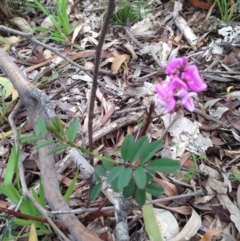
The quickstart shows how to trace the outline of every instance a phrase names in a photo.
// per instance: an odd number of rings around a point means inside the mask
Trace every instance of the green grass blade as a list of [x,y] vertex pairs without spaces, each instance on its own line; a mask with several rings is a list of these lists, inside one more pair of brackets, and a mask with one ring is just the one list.
[[[144,205],[142,208],[144,224],[145,225],[145,229],[150,239],[150,240],[157,241],[163,241],[163,239],[160,231],[158,227],[155,215],[153,209],[153,205]],[[151,200],[151,195],[149,194],[147,194],[147,199],[150,200]]]
[[13,177],[14,173],[16,170],[19,158],[19,146],[17,150],[15,146],[14,145],[11,151],[11,153],[9,157],[7,166],[4,178],[4,185],[12,184],[13,180]]
[[78,171],[77,171],[67,190],[64,196],[64,200],[67,202],[72,194],[76,183],[77,181],[78,175]]

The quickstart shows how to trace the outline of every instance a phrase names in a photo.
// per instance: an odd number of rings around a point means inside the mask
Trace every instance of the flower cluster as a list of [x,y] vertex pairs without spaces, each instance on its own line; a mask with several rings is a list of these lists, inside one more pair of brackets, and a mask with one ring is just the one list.
[[164,109],[164,113],[167,113],[173,111],[176,105],[179,104],[185,107],[189,111],[194,111],[194,103],[192,97],[197,95],[197,93],[206,90],[207,86],[203,81],[199,73],[198,68],[194,65],[188,65],[188,61],[186,57],[182,58],[176,58],[170,61],[166,67],[165,72],[167,76],[166,80],[165,80],[160,83],[156,85],[157,99],[160,105]]

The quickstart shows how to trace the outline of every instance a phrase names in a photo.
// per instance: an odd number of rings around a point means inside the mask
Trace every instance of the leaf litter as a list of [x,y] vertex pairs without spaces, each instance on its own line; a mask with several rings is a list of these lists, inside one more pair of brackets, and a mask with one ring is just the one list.
[[[190,62],[195,63],[199,68],[204,79],[208,85],[208,90],[201,94],[195,104],[204,115],[194,112],[190,114],[186,111],[184,117],[175,121],[164,136],[165,144],[159,155],[181,159],[182,169],[177,173],[168,175],[159,173],[155,180],[165,188],[164,195],[158,198],[179,195],[201,188],[204,192],[203,197],[185,198],[154,205],[156,213],[161,212],[160,206],[172,216],[161,214],[159,228],[168,228],[164,239],[173,241],[182,240],[238,240],[240,231],[239,222],[240,213],[239,180],[239,135],[239,86],[238,82],[240,73],[238,69],[240,54],[238,40],[239,27],[235,24],[218,22],[219,13],[211,10],[209,4],[197,0],[185,1],[183,10],[180,3],[151,1],[151,11],[136,22],[130,23],[130,28],[133,38],[126,33],[124,27],[111,24],[102,53],[101,70],[98,81],[97,97],[95,103],[93,124],[95,132],[95,150],[98,154],[119,156],[119,146],[128,131],[136,133],[146,118],[146,111],[154,99],[156,83],[165,78],[163,67],[173,58],[179,56],[187,56]],[[14,60],[30,80],[46,92],[52,99],[56,111],[64,124],[68,125],[74,116],[80,119],[81,131],[78,137],[79,143],[86,143],[87,127],[87,110],[92,78],[83,71],[62,62],[62,58],[15,36],[11,38],[3,35],[1,42],[7,50],[11,46],[9,53],[13,56]],[[47,43],[73,60],[78,61],[87,69],[91,70],[94,65],[94,52],[97,44],[106,5],[105,1],[83,1],[68,14],[72,22],[76,27],[70,42],[71,48],[63,44],[51,41]],[[167,114],[159,118],[160,112],[156,107],[148,132],[149,140],[159,139],[171,123],[171,117]],[[113,212],[101,211],[85,218],[88,224],[95,223],[95,231],[100,227],[108,227],[107,235],[112,234],[114,223]],[[71,209],[84,205],[88,197],[86,181],[82,180],[80,175],[69,203]],[[66,153],[60,153],[59,178],[65,175],[69,185],[75,174],[75,165],[66,161]],[[129,215],[130,231],[132,238],[143,233],[141,212],[135,210]],[[37,163],[33,148],[29,146],[21,152],[25,157],[25,165],[34,179],[38,179],[36,172],[28,162]],[[6,164],[10,150],[8,146],[11,139],[1,137],[1,163]],[[34,18],[26,22],[21,16],[11,21],[21,30],[28,32],[34,22]],[[53,27],[50,20],[41,13],[35,23],[44,26]],[[120,125],[115,121],[121,117],[123,122],[133,115],[140,117],[130,123]],[[17,126],[25,125],[26,116],[19,113],[16,118]],[[90,207],[100,207],[103,197],[99,197],[96,201],[90,203]],[[10,127],[5,123],[1,129],[2,136],[7,136]],[[5,207],[10,205],[6,199],[0,202],[0,207]],[[3,181],[3,171],[6,165],[1,165],[1,177]],[[5,92],[12,91],[12,96],[17,96],[12,87]],[[29,187],[36,184],[33,179],[28,182]],[[103,240],[113,240],[106,236],[102,235]],[[81,201],[75,199],[79,191]],[[213,125],[214,129],[200,128]],[[213,118],[221,122],[216,126]],[[173,223],[177,224],[172,235]],[[70,1],[68,7],[74,7]],[[197,172],[190,172],[192,167]],[[160,67],[156,58],[161,63]],[[135,218],[140,214],[140,219]],[[12,112],[10,107],[8,113]]]

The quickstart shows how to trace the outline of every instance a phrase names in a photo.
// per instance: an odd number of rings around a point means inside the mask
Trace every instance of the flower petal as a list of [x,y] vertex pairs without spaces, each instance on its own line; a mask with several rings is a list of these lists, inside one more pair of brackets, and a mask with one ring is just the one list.
[[166,113],[171,112],[175,107],[176,102],[174,98],[172,90],[169,89],[165,82],[163,82],[161,83],[156,85],[156,93],[157,93],[156,97],[157,101],[162,108],[163,108],[165,114]]
[[198,95],[194,92],[190,92],[186,94],[182,99],[182,104],[184,107],[186,109],[191,112],[195,109],[194,101],[193,101],[192,97]]
[[188,67],[187,67],[185,71],[183,72],[182,77],[182,78],[186,80],[189,87],[192,91],[198,92],[203,91],[207,89],[207,87],[206,82],[205,84],[200,76],[198,69],[195,65],[193,65]]
[[179,78],[176,76],[171,76],[171,80],[172,80],[169,85],[169,90],[170,88],[173,92],[179,89],[184,89],[184,90],[188,91],[188,87],[185,82],[184,82]]
[[165,73],[169,75],[172,74],[176,74],[176,73],[179,68],[183,68],[183,70],[186,66],[187,68],[188,61],[189,60],[185,57],[181,58],[176,58],[170,61],[166,67],[165,72]]

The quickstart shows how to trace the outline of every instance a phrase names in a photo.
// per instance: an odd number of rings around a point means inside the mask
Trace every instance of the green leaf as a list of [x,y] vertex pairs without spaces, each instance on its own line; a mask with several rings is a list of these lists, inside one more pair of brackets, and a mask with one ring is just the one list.
[[32,222],[32,220],[26,220],[18,218],[14,218],[14,223],[18,225],[27,226],[31,224]]
[[2,95],[3,99],[9,98],[8,97],[12,94],[13,90],[13,86],[10,80],[6,78],[2,77],[0,77],[0,88],[3,88],[3,97]]
[[133,196],[135,189],[136,186],[134,182],[132,181],[130,181],[128,185],[125,187],[124,187],[123,191],[123,195],[125,198],[129,198],[129,197]]
[[153,179],[155,175],[155,171],[151,170],[149,170],[146,172],[147,178],[147,183],[148,183]]
[[61,150],[68,148],[70,146],[67,144],[61,144],[63,145],[59,145],[54,148],[50,151],[49,150],[48,155],[54,154],[55,153]]
[[134,179],[136,183],[136,184],[140,189],[144,189],[146,185],[147,181],[147,179],[146,170],[142,167],[140,166],[136,168],[134,172]]
[[[13,185],[14,184],[8,184],[4,186],[4,191],[6,196],[16,205],[18,204],[21,198],[21,197],[18,191]],[[1,187],[2,189],[2,186]],[[22,206],[21,207],[22,209]]]
[[162,140],[159,140],[155,141],[151,143],[149,143],[143,151],[141,156],[141,160],[140,163],[143,164],[152,158],[157,152],[161,147],[162,145]]
[[96,184],[91,191],[90,195],[90,199],[93,200],[95,200],[99,195],[101,191],[102,183],[101,181],[100,183]]
[[46,200],[45,196],[44,189],[42,182],[42,180],[40,180],[39,189],[39,193],[38,193],[40,201],[40,203],[44,209],[46,207],[45,200]]
[[64,128],[65,128],[62,123],[60,119],[56,116],[55,115],[52,119],[52,122],[54,126],[56,129],[57,130],[61,133],[63,133]]
[[143,136],[140,138],[135,142],[134,143],[131,147],[129,151],[132,152],[128,155],[130,155],[129,160],[132,162],[136,161],[141,155],[142,157],[142,153],[146,148],[148,144],[148,138],[147,136]]
[[4,185],[6,185],[11,184],[12,186],[14,173],[16,171],[18,162],[19,160],[20,153],[19,152],[19,148],[18,146],[17,150],[15,146],[12,147],[11,153],[9,157],[8,162],[5,173],[4,178]]
[[111,182],[111,186],[114,191],[116,192],[120,192],[122,190],[119,190],[118,185],[118,179],[120,176],[121,175],[117,176],[117,178],[116,178]]
[[67,203],[69,199],[73,192],[75,185],[77,181],[78,175],[78,171],[77,171],[68,188],[64,196],[64,199]]
[[145,190],[144,190],[137,188],[135,195],[136,202],[141,206],[145,204],[146,200],[146,194]]
[[106,171],[104,167],[101,165],[99,165],[95,167],[95,171],[94,169],[96,175],[101,178],[101,177],[106,175]]
[[43,137],[34,135],[29,136],[21,137],[19,141],[21,141],[19,142],[23,144],[27,143],[32,142],[43,139]]
[[105,169],[109,171],[113,169],[114,165],[114,164],[106,160],[102,160],[102,165],[103,165]]
[[149,183],[148,185],[147,183],[145,190],[150,194],[154,196],[158,196],[164,193],[164,188],[161,186],[155,183]]
[[127,168],[122,170],[122,171],[119,175],[119,176],[117,180],[118,180],[117,185],[118,190],[120,190],[121,191],[124,187],[128,185],[131,180],[132,176],[132,172],[133,172],[131,168],[129,167]]
[[134,139],[133,135],[127,135],[125,138],[120,150],[122,159],[126,162],[128,161],[131,156],[131,149],[133,144],[134,146]]
[[49,139],[50,140],[46,140],[42,141],[36,145],[34,147],[35,151],[36,150],[42,147],[55,143],[55,140]]
[[161,158],[151,161],[147,166],[147,168],[156,172],[160,172],[167,173],[173,172],[179,169],[180,167],[180,162],[175,160],[173,160],[169,158]]
[[47,130],[45,120],[44,122],[43,118],[38,118],[37,121],[35,129],[35,132],[37,136],[41,134],[41,135],[45,135],[47,134]]
[[62,140],[63,138],[62,137],[62,133],[59,132],[55,127],[56,126],[50,125],[46,125],[47,130],[53,134],[57,139]]
[[75,139],[77,135],[79,126],[79,120],[76,118],[74,118],[69,127],[66,133],[70,141],[74,142]]
[[[160,229],[159,229],[155,214],[154,215],[153,205],[144,205],[142,208],[142,212],[144,223],[145,229],[147,233],[150,240],[159,241],[163,241],[163,240]],[[150,199],[151,201],[151,195],[147,193],[147,197],[148,201]]]
[[107,181],[110,185],[112,181],[116,179],[124,168],[124,166],[117,166],[113,168],[110,172],[108,177],[106,181]]

